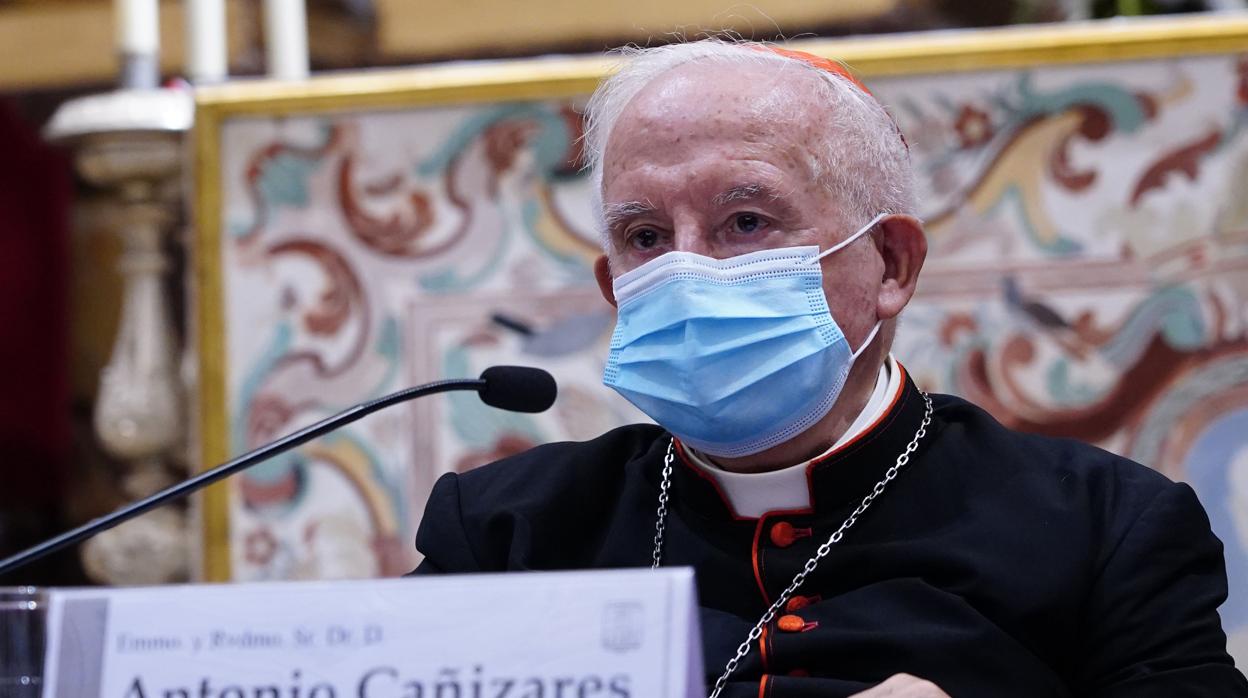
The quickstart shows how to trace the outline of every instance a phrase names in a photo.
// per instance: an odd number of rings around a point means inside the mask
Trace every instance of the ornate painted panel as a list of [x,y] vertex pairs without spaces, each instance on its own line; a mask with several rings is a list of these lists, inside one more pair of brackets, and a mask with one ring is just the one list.
[[1248,161],[1248,57],[1229,55],[964,75],[934,79],[899,78],[876,83],[910,140],[920,176],[930,248],[918,298],[906,315],[894,350],[925,386],[966,396],[1017,429],[1088,440],[1194,486],[1224,544],[1233,592],[1221,611],[1239,657],[1248,659],[1248,318],[1248,207],[1245,202]]
[[[316,102],[232,99],[202,111],[200,152],[213,159],[200,178],[200,299],[201,374],[207,398],[201,402],[205,462],[243,451],[355,403],[417,382],[476,374],[496,362],[542,366],[555,374],[561,390],[557,407],[543,415],[506,414],[483,406],[470,394],[442,396],[389,410],[233,480],[206,502],[207,575],[240,580],[398,575],[414,566],[413,534],[429,487],[441,472],[466,469],[548,440],[585,438],[643,417],[599,383],[614,312],[599,296],[589,266],[600,250],[578,161],[579,104],[590,82],[568,78],[556,86],[538,81],[527,96],[399,99],[344,96],[331,110]],[[918,295],[905,315],[894,351],[924,388],[963,395],[1019,429],[1088,440],[1149,465],[1196,488],[1225,547],[1233,592],[1222,613],[1240,661],[1248,661],[1248,195],[1248,57],[1215,48],[1227,42],[1224,26],[1219,41],[1189,52],[1143,34],[1135,58],[1074,64],[985,57],[938,74],[911,50],[909,72],[879,57],[862,59],[862,71],[907,134],[919,179],[931,250]],[[1236,27],[1238,45],[1248,51],[1247,24]],[[838,56],[837,44],[822,44],[816,50]]]

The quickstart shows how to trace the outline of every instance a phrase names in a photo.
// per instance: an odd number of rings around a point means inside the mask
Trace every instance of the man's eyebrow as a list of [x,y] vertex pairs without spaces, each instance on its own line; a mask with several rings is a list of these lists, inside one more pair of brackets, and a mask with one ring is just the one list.
[[777,190],[768,185],[759,183],[750,183],[732,187],[715,196],[711,202],[714,207],[722,207],[735,202],[762,199],[771,201],[780,200],[781,196]]
[[643,201],[629,201],[625,202],[604,204],[603,209],[603,216],[606,229],[610,230],[629,219],[654,213],[657,209],[650,203]]

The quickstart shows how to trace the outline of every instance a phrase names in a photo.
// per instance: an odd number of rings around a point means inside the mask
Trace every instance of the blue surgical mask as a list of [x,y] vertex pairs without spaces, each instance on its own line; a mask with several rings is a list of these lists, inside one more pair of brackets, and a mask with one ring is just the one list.
[[878,321],[861,347],[854,352],[830,312],[822,285],[822,270],[818,260],[847,246],[872,229],[886,214],[882,214],[842,242],[821,253],[816,246],[770,249],[719,260],[687,252],[668,252],[613,280],[618,313],[603,381],[687,445],[716,457],[741,457],[761,452],[791,439],[821,420],[837,401],[856,358],[873,339],[882,324]]

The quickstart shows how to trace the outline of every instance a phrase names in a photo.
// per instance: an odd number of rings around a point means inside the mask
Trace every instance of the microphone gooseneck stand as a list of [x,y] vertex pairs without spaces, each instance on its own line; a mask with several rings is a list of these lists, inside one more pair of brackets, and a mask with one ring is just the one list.
[[539,369],[506,366],[487,369],[480,378],[443,380],[399,391],[365,403],[359,404],[147,497],[0,561],[0,576],[117,525],[168,502],[188,495],[204,487],[377,411],[395,404],[435,393],[469,390],[477,391],[486,404],[504,409],[526,412],[542,412],[554,402],[555,384],[549,374]]

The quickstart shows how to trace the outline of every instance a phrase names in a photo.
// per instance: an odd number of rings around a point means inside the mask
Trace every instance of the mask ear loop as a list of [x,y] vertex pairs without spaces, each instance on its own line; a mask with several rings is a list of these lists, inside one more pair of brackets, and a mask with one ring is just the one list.
[[873,341],[882,325],[883,320],[877,320],[865,341],[860,346],[860,347],[851,354],[851,365]]
[[812,264],[842,249],[857,240],[857,239],[871,230],[885,218],[893,214],[887,212],[883,212],[874,217],[871,221],[850,236],[844,240],[813,257],[799,263],[804,264]]
[[[812,264],[836,252],[852,243],[871,230],[885,218],[893,214],[886,212],[882,212],[857,231],[844,240],[815,256],[801,262],[803,264]],[[874,340],[882,325],[883,320],[877,320],[865,341],[851,355],[851,363],[857,359],[861,354]]]

